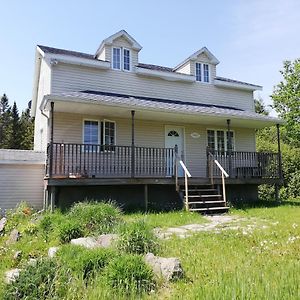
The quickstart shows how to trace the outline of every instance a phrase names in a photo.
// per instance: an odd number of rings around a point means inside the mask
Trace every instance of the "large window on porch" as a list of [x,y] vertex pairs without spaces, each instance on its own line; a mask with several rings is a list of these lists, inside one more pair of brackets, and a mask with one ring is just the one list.
[[228,151],[234,151],[235,149],[234,142],[235,138],[234,133],[233,131],[221,130],[209,130],[211,129],[207,130],[207,141],[208,149],[210,150],[223,152]]

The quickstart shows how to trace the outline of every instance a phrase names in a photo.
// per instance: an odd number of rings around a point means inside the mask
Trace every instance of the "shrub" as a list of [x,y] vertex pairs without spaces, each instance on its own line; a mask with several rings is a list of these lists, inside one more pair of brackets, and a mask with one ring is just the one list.
[[37,233],[38,231],[38,226],[36,224],[32,223],[28,223],[28,224],[24,229],[24,233],[28,235],[33,235]]
[[146,224],[144,220],[138,220],[138,221],[128,224],[123,225],[120,229],[120,236],[118,240],[117,245],[118,249],[130,253],[141,254],[149,252],[156,253],[158,249],[158,241],[153,232],[152,228]]
[[105,276],[107,284],[113,288],[120,289],[121,292],[130,293],[139,293],[145,291],[147,292],[154,288],[155,284],[152,270],[148,267],[140,256],[127,254],[118,257],[110,263],[106,269]]
[[71,239],[75,239],[80,237],[83,236],[83,231],[81,225],[76,221],[71,219],[61,223],[59,226],[59,236],[60,242],[65,243],[67,243],[71,241]]
[[3,295],[3,299],[7,300],[24,299],[59,299],[63,297],[66,293],[67,288],[66,283],[68,279],[68,275],[60,272],[60,269],[55,260],[42,259],[44,260],[38,260],[35,265],[28,265],[24,270],[20,272],[20,276],[16,281],[12,283],[7,285]]
[[300,171],[298,170],[292,174],[291,174],[290,178],[291,177],[287,187],[288,189],[288,196],[292,198],[295,198],[300,197]]
[[120,219],[120,210],[117,206],[112,203],[106,203],[100,202],[102,203],[92,202],[83,202],[79,203],[76,203],[71,209],[68,216],[74,219],[78,219],[84,227],[87,234],[100,234],[112,232],[114,227],[119,223]]
[[90,278],[97,272],[102,271],[112,259],[116,255],[114,251],[109,249],[86,249],[80,246],[70,245],[65,245],[58,251],[58,256],[62,264],[69,269],[80,278],[82,278],[86,280]]

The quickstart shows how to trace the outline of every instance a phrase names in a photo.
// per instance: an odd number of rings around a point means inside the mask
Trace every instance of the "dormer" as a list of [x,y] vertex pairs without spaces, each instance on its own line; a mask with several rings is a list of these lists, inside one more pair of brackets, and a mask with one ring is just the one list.
[[98,49],[95,55],[95,58],[100,60],[109,61],[111,64],[111,68],[115,70],[126,71],[132,71],[138,63],[138,54],[142,47],[137,41],[124,30],[118,32],[103,40]]
[[195,76],[197,82],[207,83],[211,83],[216,76],[216,66],[219,62],[217,58],[205,47],[203,47],[190,56],[185,60],[174,68],[173,70],[176,72]]

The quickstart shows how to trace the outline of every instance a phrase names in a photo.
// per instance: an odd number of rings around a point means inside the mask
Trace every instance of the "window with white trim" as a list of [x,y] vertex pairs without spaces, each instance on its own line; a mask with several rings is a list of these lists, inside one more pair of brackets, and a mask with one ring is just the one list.
[[209,71],[209,64],[196,63],[195,66],[195,71],[196,81],[202,82],[209,83],[210,80],[209,79],[210,76]]
[[104,120],[105,121],[101,122],[101,144],[104,145],[115,145],[115,127],[116,127],[114,121],[110,121]]
[[112,55],[112,68],[115,69],[119,69],[120,71],[121,67],[121,48],[113,48]]
[[203,64],[203,76],[204,82],[208,83],[209,81],[209,65],[207,64]]
[[83,143],[86,144],[99,144],[99,123],[98,121],[88,120],[84,120],[84,134]]
[[196,63],[196,81],[202,81],[202,67],[201,63]]
[[124,70],[129,71],[130,71],[130,50],[124,48],[123,51],[123,66]]
[[221,151],[227,151],[229,150],[234,151],[234,132],[232,131],[229,132],[230,135],[228,135],[228,131],[226,130],[207,130],[207,143],[208,147],[210,150]]

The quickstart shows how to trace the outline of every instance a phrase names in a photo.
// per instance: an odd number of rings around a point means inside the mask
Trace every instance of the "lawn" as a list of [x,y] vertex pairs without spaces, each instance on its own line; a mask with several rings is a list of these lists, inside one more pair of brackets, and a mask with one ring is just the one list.
[[[231,209],[230,215],[239,218],[235,224],[240,228],[221,230],[214,232],[198,232],[185,239],[174,236],[169,239],[160,242],[159,256],[180,258],[186,276],[182,279],[171,283],[159,283],[155,292],[141,294],[138,298],[149,299],[300,299],[300,201],[293,202],[285,202],[277,206],[258,207],[235,209]],[[6,269],[15,266],[11,259],[14,250],[23,250],[23,257],[45,255],[49,246],[58,243],[57,239],[50,237],[48,242],[41,241],[39,235],[25,235],[14,245],[10,247],[5,246],[5,237],[0,238],[0,268],[1,276]],[[131,214],[122,216],[124,222],[130,223],[142,219],[153,228],[158,227],[166,228],[194,223],[204,224],[208,221],[198,214],[182,212],[170,212],[172,213],[148,214]],[[103,282],[100,275],[96,275],[93,281],[87,287],[80,280],[69,287],[68,299],[111,299],[118,299],[113,289],[107,287]],[[5,287],[2,283],[0,287],[2,291]],[[123,298],[136,298],[132,296]]]

